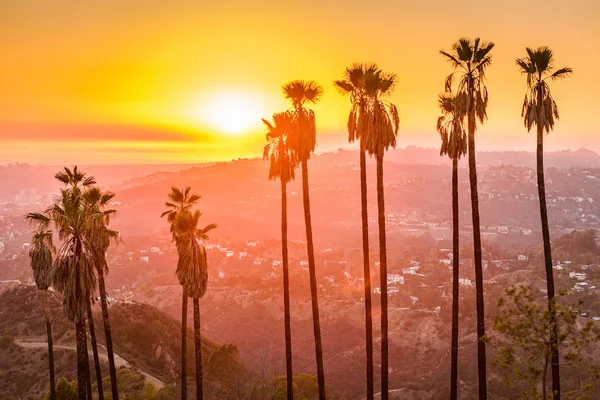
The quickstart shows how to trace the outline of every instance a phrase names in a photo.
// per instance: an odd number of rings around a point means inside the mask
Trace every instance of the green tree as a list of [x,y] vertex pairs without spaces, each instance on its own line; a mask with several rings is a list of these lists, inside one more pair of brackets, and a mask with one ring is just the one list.
[[477,179],[475,148],[475,133],[477,126],[477,118],[482,124],[487,117],[488,93],[485,84],[485,73],[492,61],[490,53],[494,46],[494,42],[485,42],[477,38],[473,40],[461,37],[452,47],[450,52],[441,50],[440,54],[450,62],[454,70],[445,80],[445,90],[451,93],[455,74],[459,75],[458,87],[456,92],[459,110],[465,113],[461,116],[467,118],[469,175],[471,198],[471,205],[473,230],[477,317],[479,400],[487,400],[486,352],[485,345],[485,330],[482,255]]
[[[77,400],[78,397],[77,382],[73,381],[70,381],[63,377],[57,382],[56,389],[56,400]],[[44,398],[47,400],[51,400],[51,394],[47,392]]]
[[90,301],[94,294],[97,280],[96,274],[93,267],[96,255],[92,231],[99,216],[91,211],[86,205],[82,195],[82,190],[96,183],[93,177],[88,177],[75,166],[71,171],[68,167],[55,175],[56,179],[65,185],[55,203],[51,205],[42,213],[29,213],[26,218],[31,221],[39,224],[39,229],[46,230],[52,224],[62,242],[58,249],[56,258],[54,262],[54,271],[52,279],[54,288],[63,295],[63,308],[67,317],[74,322],[76,330],[77,360],[78,397],[82,400],[91,395],[91,382],[90,378],[86,338],[85,318]]
[[467,139],[462,120],[462,110],[458,109],[458,104],[463,102],[457,100],[452,94],[444,94],[439,96],[438,103],[442,115],[437,119],[437,129],[440,134],[442,143],[439,155],[447,155],[452,161],[452,202],[453,224],[453,271],[452,294],[452,317],[451,340],[451,400],[456,400],[458,396],[458,323],[459,301],[459,228],[458,168],[458,161],[467,151]]
[[[191,187],[188,186],[183,189],[172,187],[168,197],[169,201],[164,204],[168,209],[161,214],[161,218],[166,216],[173,238],[175,242],[175,227],[174,223],[178,213],[191,208],[201,198],[198,194],[191,193]],[[182,311],[181,348],[182,352],[181,371],[181,400],[187,400],[187,391],[186,344],[187,320],[187,309],[188,297],[182,289]]]
[[183,290],[185,297],[193,297],[194,327],[196,374],[196,391],[198,400],[203,400],[202,375],[202,365],[201,344],[199,299],[204,296],[206,292],[208,279],[206,250],[200,241],[208,239],[207,233],[216,227],[215,223],[202,228],[198,228],[199,220],[202,214],[198,211],[192,212],[187,209],[178,213],[174,221],[174,233],[178,256],[178,261],[176,273]]
[[318,299],[318,288],[316,278],[316,272],[310,204],[308,173],[307,163],[316,145],[316,125],[314,111],[306,107],[307,104],[315,104],[321,99],[323,88],[314,81],[305,81],[298,80],[287,83],[283,87],[284,97],[292,101],[292,108],[291,112],[293,123],[293,128],[288,138],[290,147],[301,164],[303,201],[307,244],[307,251],[309,267],[314,337],[320,400],[326,400],[324,369]]
[[294,170],[298,163],[296,155],[288,146],[288,137],[292,128],[292,114],[287,112],[273,114],[273,122],[262,119],[268,130],[266,136],[267,144],[264,148],[263,158],[270,161],[269,174],[269,179],[275,180],[279,178],[281,185],[281,227],[284,303],[284,315],[286,359],[287,393],[288,399],[293,399],[293,380],[291,333],[290,296],[289,279],[288,245],[287,232],[287,184],[296,177]]
[[[543,140],[544,132],[549,133],[554,127],[555,119],[559,118],[558,109],[549,88],[548,81],[566,77],[572,73],[572,69],[567,67],[554,70],[552,51],[547,47],[540,47],[536,49],[526,48],[527,56],[516,61],[521,72],[527,76],[527,89],[522,109],[522,116],[526,127],[529,132],[533,126],[537,126],[537,146],[536,151],[538,192],[544,250],[545,267],[549,305],[550,308],[555,298],[555,293],[552,263],[551,247],[547,211],[543,159]],[[560,399],[560,383],[559,354],[557,333],[553,333],[552,361],[552,376],[554,399]]]
[[[294,397],[301,400],[315,400],[319,398],[319,392],[317,376],[308,374],[298,374],[293,377],[294,389]],[[283,389],[284,383],[284,377],[280,377],[278,380],[273,398],[273,400],[283,400],[288,398],[285,395],[285,390]]]
[[56,393],[53,344],[50,311],[49,308],[49,297],[48,290],[52,283],[53,265],[53,253],[55,250],[52,240],[52,232],[40,229],[34,233],[29,252],[30,262],[33,273],[35,283],[38,289],[44,291],[44,305],[46,322],[49,365],[50,391],[50,400],[57,400]]
[[368,121],[369,99],[368,94],[374,91],[368,86],[376,82],[374,78],[379,71],[377,64],[356,64],[346,68],[343,79],[335,81],[334,85],[342,94],[350,96],[351,107],[347,125],[349,142],[360,141],[359,154],[360,165],[361,211],[362,238],[365,310],[366,350],[367,394],[367,400],[372,400],[374,395],[373,350],[371,278],[369,255],[368,209],[367,198],[366,158],[365,137],[368,131]]
[[562,357],[562,364],[575,367],[579,371],[586,371],[585,383],[568,394],[570,398],[591,399],[595,385],[600,377],[599,371],[590,354],[590,350],[600,339],[600,335],[594,333],[592,320],[582,325],[576,319],[581,310],[581,304],[569,307],[560,305],[555,301],[539,301],[531,287],[526,285],[511,286],[505,290],[506,298],[500,298],[498,302],[499,312],[494,318],[494,330],[499,334],[493,341],[498,346],[498,353],[493,362],[507,373],[505,381],[508,385],[516,383],[521,385],[521,399],[553,399],[557,394],[547,393],[547,372],[552,360],[553,349],[556,345],[554,340],[555,334],[563,348]]
[[399,119],[397,107],[386,99],[394,89],[396,81],[396,75],[378,70],[369,76],[370,82],[366,85],[368,102],[366,128],[364,136],[364,147],[368,153],[376,158],[377,174],[377,195],[380,265],[381,299],[381,394],[383,400],[387,400],[389,388],[389,367],[388,318],[387,267],[387,257],[386,238],[383,163],[384,154],[391,147],[395,147],[399,124]]

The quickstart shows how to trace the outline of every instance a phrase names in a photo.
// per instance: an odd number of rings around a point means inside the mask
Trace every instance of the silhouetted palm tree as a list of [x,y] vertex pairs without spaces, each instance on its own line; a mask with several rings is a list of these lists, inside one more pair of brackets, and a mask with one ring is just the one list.
[[439,95],[438,103],[442,114],[437,121],[437,129],[440,134],[442,143],[439,155],[447,155],[452,161],[452,202],[453,224],[453,261],[452,304],[451,353],[451,400],[456,400],[458,396],[458,323],[459,301],[459,220],[458,185],[458,159],[467,153],[467,139],[463,124],[463,118],[464,112],[458,108],[459,103],[464,104],[464,102],[459,101],[451,94]]
[[[91,212],[98,214],[99,218],[94,219],[94,226],[91,232],[93,236],[92,242],[94,246],[96,255],[96,262],[95,266],[98,278],[98,284],[105,337],[106,346],[108,357],[111,386],[112,400],[118,400],[119,396],[117,379],[108,309],[107,296],[105,284],[105,276],[108,272],[108,264],[106,260],[106,253],[111,243],[119,240],[119,233],[115,231],[108,229],[111,217],[116,214],[116,210],[107,208],[110,202],[115,197],[114,193],[108,191],[104,192],[97,187],[92,187],[84,192],[84,199]],[[93,320],[91,314],[91,305],[88,311],[88,316],[90,327],[90,334],[92,338],[92,346],[94,349]],[[101,391],[101,383],[97,386]],[[96,354],[94,362],[96,363]]]
[[284,314],[286,357],[286,367],[287,399],[293,399],[293,378],[291,332],[290,297],[287,228],[287,183],[295,178],[294,170],[298,164],[295,153],[288,146],[288,135],[292,127],[292,118],[291,113],[273,113],[273,122],[262,119],[268,130],[266,136],[267,144],[264,148],[263,158],[270,161],[269,174],[269,179],[275,180],[279,177],[281,184],[281,223],[284,303]]
[[369,101],[368,94],[373,90],[367,86],[377,81],[374,78],[380,71],[376,64],[356,64],[346,68],[343,80],[338,80],[333,83],[341,93],[350,95],[351,107],[347,125],[349,142],[360,140],[359,156],[360,160],[361,209],[363,256],[365,310],[367,391],[367,400],[372,400],[374,395],[373,352],[371,281],[369,254],[369,242],[367,196],[366,159],[365,141],[364,137],[368,131],[367,125],[368,121]]
[[[547,81],[568,77],[572,72],[572,68],[566,67],[555,70],[553,63],[553,52],[547,47],[540,47],[536,49],[526,48],[527,56],[516,61],[522,73],[527,75],[527,90],[522,109],[522,116],[528,133],[535,124],[537,128],[537,150],[536,148],[538,190],[544,249],[545,269],[547,280],[547,292],[550,310],[554,324],[551,334],[551,354],[552,376],[553,399],[560,399],[559,343],[556,322],[555,293],[552,264],[551,246],[547,212],[543,157],[543,142],[544,130],[547,134],[553,129],[555,121],[559,116],[557,105],[553,98]],[[543,391],[544,399],[546,397],[544,384]]]
[[[188,186],[184,189],[180,189],[173,186],[168,196],[169,201],[164,204],[169,209],[161,214],[161,218],[166,216],[170,226],[170,230],[175,242],[175,230],[174,222],[179,212],[190,209],[201,197],[191,192],[191,187]],[[181,378],[181,400],[187,399],[187,382],[186,352],[187,318],[187,311],[188,297],[182,289],[182,322],[181,339],[182,343]]]
[[475,147],[476,118],[482,123],[487,117],[488,93],[485,84],[485,72],[492,60],[490,52],[494,46],[494,42],[482,42],[478,37],[474,40],[462,38],[452,46],[451,52],[439,51],[453,66],[454,72],[447,77],[445,83],[446,91],[451,92],[455,74],[460,74],[457,92],[457,97],[460,101],[459,108],[464,111],[467,118],[468,138],[468,153],[472,216],[474,244],[474,255],[476,290],[478,356],[479,400],[487,399],[486,359],[483,278],[479,207],[478,198]]
[[389,147],[395,147],[399,124],[398,112],[396,106],[384,98],[393,91],[397,76],[379,70],[372,74],[368,75],[369,79],[366,85],[366,94],[369,102],[366,125],[366,132],[364,136],[364,146],[367,152],[376,158],[377,174],[377,190],[380,268],[381,300],[381,398],[384,400],[388,399],[389,385],[388,377],[389,373],[388,313],[387,296],[387,250],[386,246],[385,209],[383,174],[383,156]]
[[94,253],[89,233],[94,220],[97,216],[89,211],[85,206],[78,185],[76,184],[66,189],[61,189],[61,194],[56,203],[52,204],[43,214],[37,213],[28,214],[27,219],[39,223],[40,228],[44,229],[53,224],[62,243],[57,252],[57,256],[54,263],[53,287],[63,295],[63,308],[67,317],[75,323],[76,330],[78,391],[80,399],[84,400],[89,393],[91,397],[91,386],[86,339],[85,318],[90,300],[94,294],[96,283],[96,275],[93,267],[94,259]]
[[200,240],[208,239],[207,233],[217,227],[213,223],[201,229],[197,227],[202,213],[198,211],[192,212],[186,209],[177,214],[173,224],[178,256],[178,261],[176,273],[182,287],[185,296],[193,297],[196,374],[196,391],[198,400],[203,400],[202,375],[202,367],[199,300],[206,292],[208,278],[207,267],[207,258],[205,249]]
[[323,91],[322,87],[313,81],[305,81],[298,80],[287,83],[283,87],[284,97],[292,102],[293,129],[288,139],[290,147],[293,151],[301,164],[303,200],[306,233],[311,293],[311,298],[313,318],[313,325],[315,340],[315,348],[317,367],[317,374],[320,400],[325,400],[326,394],[322,346],[318,299],[318,289],[316,279],[316,271],[311,217],[308,172],[307,163],[316,145],[316,125],[314,112],[310,109],[305,107],[306,104],[317,103],[321,98]]
[[41,229],[34,232],[30,250],[29,251],[30,263],[33,273],[35,283],[38,289],[44,291],[44,305],[46,322],[48,347],[49,367],[50,389],[50,400],[56,400],[56,392],[54,362],[53,343],[51,325],[51,319],[49,307],[49,299],[48,290],[52,283],[53,265],[53,257],[52,255],[55,250],[52,240],[52,231],[42,230]]

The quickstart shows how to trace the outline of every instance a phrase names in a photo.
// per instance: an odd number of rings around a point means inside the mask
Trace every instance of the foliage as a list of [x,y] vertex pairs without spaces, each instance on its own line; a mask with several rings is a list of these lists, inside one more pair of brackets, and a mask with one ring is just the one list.
[[597,243],[597,232],[593,228],[588,230],[580,231],[575,230],[571,232],[561,236],[554,241],[553,246],[556,255],[563,258],[574,259],[586,258],[586,256],[597,256],[600,252],[600,248]]
[[266,136],[267,144],[264,148],[263,154],[263,158],[270,161],[269,175],[269,179],[275,180],[279,178],[286,184],[295,178],[294,171],[298,164],[297,156],[288,145],[288,136],[292,134],[293,124],[293,114],[290,112],[274,113],[272,117],[273,122],[263,119],[262,120],[268,130]]
[[40,229],[34,232],[30,250],[29,249],[30,264],[33,271],[34,280],[39,290],[46,290],[52,285],[53,263],[53,259],[52,254],[55,249],[52,243],[52,232],[47,230]]
[[516,384],[521,390],[521,399],[543,399],[546,392],[547,371],[550,367],[552,347],[551,333],[553,329],[553,311],[556,315],[559,342],[561,349],[561,365],[576,367],[580,371],[586,371],[585,384],[573,390],[569,395],[584,399],[589,398],[591,392],[594,388],[593,381],[600,377],[598,368],[593,362],[587,349],[600,341],[600,335],[594,333],[592,320],[582,325],[577,319],[581,304],[572,306],[564,306],[554,302],[548,303],[537,299],[531,286],[519,285],[510,287],[505,290],[506,298],[500,298],[498,302],[499,312],[494,318],[493,328],[498,335],[493,341],[496,345],[498,352],[493,362],[506,373],[505,379],[506,385]]
[[175,239],[174,234],[174,222],[178,213],[185,210],[188,210],[202,197],[194,193],[190,193],[191,189],[191,186],[187,186],[183,189],[172,187],[168,196],[169,200],[164,205],[169,209],[161,214],[161,218],[167,215],[167,220],[171,227],[171,232],[173,235],[173,239]]
[[466,132],[463,126],[463,114],[458,108],[458,104],[463,102],[458,100],[457,97],[449,93],[445,93],[438,96],[438,104],[442,115],[438,117],[437,124],[437,129],[440,134],[442,145],[440,149],[440,155],[447,155],[451,160],[458,159],[467,153],[467,141]]
[[557,105],[552,96],[547,80],[555,80],[561,78],[565,78],[572,73],[572,69],[568,67],[561,68],[554,71],[553,58],[553,52],[547,47],[543,46],[536,49],[526,48],[527,56],[516,61],[522,73],[527,75],[527,89],[522,108],[522,115],[525,125],[529,131],[534,125],[549,133],[554,127],[555,119],[559,119],[559,114]]
[[[70,381],[63,377],[57,382],[56,387],[56,400],[77,400],[78,398],[77,385],[77,381]],[[43,398],[46,400],[50,400],[50,393],[46,393]]]
[[[308,374],[299,374],[293,376],[293,382],[294,398],[301,400],[313,400],[319,398],[318,383],[317,376]],[[286,397],[286,376],[281,376],[277,378],[276,392],[273,397],[273,400],[284,400]]]

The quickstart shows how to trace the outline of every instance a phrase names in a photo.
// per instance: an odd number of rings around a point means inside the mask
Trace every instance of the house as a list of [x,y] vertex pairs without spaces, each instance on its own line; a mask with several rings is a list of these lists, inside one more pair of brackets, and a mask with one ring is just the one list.
[[389,274],[388,273],[387,278],[388,285],[395,284],[404,284],[404,276],[400,274]]
[[149,257],[147,256],[141,256],[143,257],[139,257],[141,258],[139,259],[141,263],[148,263],[149,261]]
[[150,252],[153,253],[160,253],[160,248],[158,247],[150,247]]
[[571,279],[575,279],[579,281],[585,281],[587,278],[587,273],[579,272],[571,272],[570,271],[569,276]]
[[526,262],[528,260],[528,256],[526,255],[518,255],[517,257],[517,261],[522,262]]

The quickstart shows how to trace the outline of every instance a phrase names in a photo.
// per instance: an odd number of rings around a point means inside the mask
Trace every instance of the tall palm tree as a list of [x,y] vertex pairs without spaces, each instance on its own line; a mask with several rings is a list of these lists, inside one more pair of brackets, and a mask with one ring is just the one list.
[[29,213],[27,219],[40,224],[40,228],[47,229],[52,223],[62,243],[58,249],[54,264],[53,287],[63,295],[63,308],[67,317],[75,324],[76,331],[78,392],[80,400],[86,399],[87,394],[91,394],[91,383],[89,377],[89,365],[86,340],[85,318],[89,302],[94,293],[96,285],[96,276],[95,271],[92,267],[94,260],[94,253],[89,234],[95,215],[88,212],[82,200],[80,190],[68,189],[61,189],[60,198],[42,213]]
[[41,229],[34,232],[33,238],[29,252],[30,262],[33,273],[35,283],[38,289],[44,291],[44,303],[47,333],[49,365],[50,391],[50,400],[56,400],[56,392],[54,362],[53,345],[48,289],[52,285],[53,263],[53,253],[55,250],[52,240],[52,232]]
[[273,122],[262,119],[268,130],[266,136],[267,144],[264,148],[263,158],[270,161],[269,174],[269,179],[275,180],[279,177],[281,184],[281,222],[283,277],[284,295],[284,315],[286,358],[286,369],[287,399],[293,399],[293,380],[291,330],[290,297],[287,228],[287,183],[295,178],[295,169],[298,163],[296,155],[288,146],[288,135],[291,130],[292,121],[290,112],[273,114]]
[[98,397],[99,400],[104,400],[104,395],[102,381],[102,376],[99,357],[94,323],[93,320],[93,314],[91,306],[94,301],[93,297],[88,304],[87,313],[87,318],[91,344],[93,356],[94,366],[96,377]]
[[196,391],[198,400],[203,400],[202,375],[202,366],[199,299],[205,295],[208,281],[206,250],[200,241],[208,239],[207,233],[216,227],[215,223],[200,229],[197,225],[202,214],[198,211],[192,212],[186,209],[177,214],[173,224],[178,256],[178,261],[176,273],[183,288],[184,296],[193,297],[196,374]]
[[373,347],[372,318],[371,277],[369,255],[369,242],[367,196],[366,159],[365,141],[364,137],[368,131],[366,124],[368,120],[369,100],[367,93],[373,91],[366,85],[377,81],[373,77],[380,71],[376,64],[354,64],[347,68],[343,79],[335,81],[334,85],[342,94],[350,96],[351,108],[347,125],[349,137],[349,142],[360,141],[360,147],[359,151],[360,165],[361,211],[363,258],[364,283],[366,342],[367,400],[372,400],[374,396]]
[[[169,200],[165,204],[168,209],[161,214],[161,218],[166,216],[167,220],[170,225],[170,230],[175,242],[175,227],[174,223],[178,213],[189,209],[201,198],[198,194],[191,193],[191,187],[188,186],[182,190],[173,186],[168,196]],[[187,400],[187,379],[186,356],[187,315],[188,297],[182,289],[182,323],[181,338],[182,344],[181,348],[182,352],[181,369],[181,400]]]
[[487,42],[477,39],[460,38],[452,47],[450,53],[440,49],[440,54],[449,61],[454,68],[454,72],[447,77],[445,83],[446,91],[451,92],[455,74],[459,74],[457,97],[461,103],[459,107],[465,114],[467,118],[468,138],[468,154],[474,248],[474,255],[476,291],[478,362],[479,400],[487,399],[486,358],[483,279],[480,224],[475,149],[475,133],[477,126],[477,118],[482,124],[487,117],[488,93],[485,84],[485,71],[492,61],[490,53],[494,46],[494,42]]
[[379,247],[380,255],[381,312],[381,398],[384,400],[388,399],[389,385],[389,357],[388,328],[387,256],[385,218],[385,207],[383,173],[383,157],[388,148],[396,146],[396,138],[399,126],[399,119],[397,107],[386,99],[394,89],[396,81],[396,75],[377,70],[372,74],[367,75],[366,92],[368,100],[368,110],[366,116],[366,131],[364,137],[364,147],[371,156],[375,156],[376,160]]
[[522,116],[528,133],[535,124],[537,131],[537,147],[536,151],[537,167],[537,177],[539,201],[542,229],[548,301],[549,308],[553,321],[553,330],[551,334],[551,354],[552,376],[553,399],[560,399],[560,384],[558,340],[558,332],[556,324],[555,293],[552,265],[551,247],[547,212],[543,157],[543,142],[544,130],[547,134],[553,129],[555,122],[559,117],[557,105],[552,96],[548,81],[568,77],[572,72],[572,68],[566,67],[555,70],[552,50],[546,46],[535,49],[526,48],[527,56],[516,61],[521,72],[527,76],[527,88],[522,109]]
[[458,323],[459,301],[459,217],[458,190],[458,159],[467,153],[467,139],[463,124],[463,112],[457,106],[463,103],[450,94],[439,95],[438,102],[441,113],[437,121],[437,129],[440,134],[442,143],[439,155],[447,155],[452,161],[452,202],[453,224],[453,248],[452,317],[451,340],[451,400],[457,400],[458,396]]
[[[108,229],[111,217],[116,214],[116,210],[106,208],[115,195],[111,192],[104,192],[99,188],[94,186],[86,190],[83,195],[85,201],[91,212],[99,215],[95,220],[95,225],[91,232],[94,236],[93,242],[97,261],[95,265],[96,271],[98,278],[98,285],[105,337],[106,347],[108,355],[109,369],[111,385],[112,399],[119,400],[118,386],[111,331],[105,282],[105,276],[108,272],[108,264],[106,260],[106,253],[111,243],[119,240],[119,233],[115,231]],[[90,332],[92,339],[92,345],[93,349],[95,338],[91,331],[93,330],[93,320],[91,316],[91,306],[88,312],[89,316]],[[99,393],[102,385],[98,383]]]
[[325,400],[326,396],[324,369],[318,299],[318,290],[316,278],[316,271],[311,217],[308,172],[307,163],[316,145],[316,125],[314,112],[305,105],[314,104],[320,100],[324,89],[314,81],[295,80],[286,84],[282,88],[284,96],[292,102],[291,112],[293,121],[293,128],[289,137],[289,145],[301,164],[303,200],[309,269],[313,320],[313,327],[315,339],[315,348],[317,367],[317,374],[320,400]]

